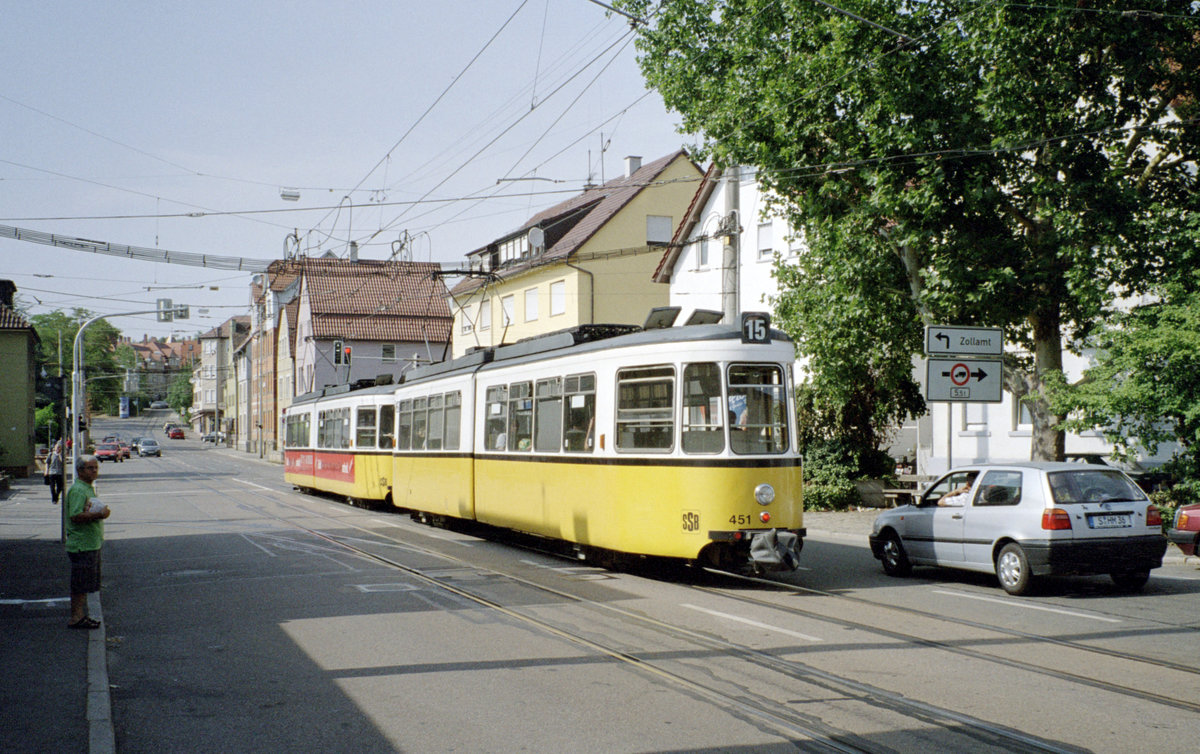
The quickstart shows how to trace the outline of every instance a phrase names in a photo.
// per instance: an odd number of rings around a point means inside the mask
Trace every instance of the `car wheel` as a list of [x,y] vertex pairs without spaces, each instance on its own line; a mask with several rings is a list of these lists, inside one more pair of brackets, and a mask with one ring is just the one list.
[[1021,595],[1028,592],[1033,582],[1027,558],[1021,547],[1013,542],[1004,546],[997,557],[995,564],[995,571],[1001,586],[1008,593],[1014,595]]
[[1127,572],[1110,574],[1113,581],[1120,590],[1124,591],[1133,592],[1140,591],[1145,585],[1149,579],[1150,573],[1149,569],[1143,569]]
[[884,571],[887,575],[895,577],[903,577],[911,574],[912,567],[898,535],[893,532],[884,541],[882,548],[882,556],[881,560]]

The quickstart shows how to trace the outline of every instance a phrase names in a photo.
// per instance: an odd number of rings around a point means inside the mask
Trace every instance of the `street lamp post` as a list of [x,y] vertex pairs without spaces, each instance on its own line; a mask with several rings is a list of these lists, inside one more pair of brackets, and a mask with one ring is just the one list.
[[72,409],[71,426],[72,449],[70,466],[72,483],[76,478],[76,461],[81,453],[80,446],[79,414],[85,382],[82,375],[83,359],[83,337],[87,328],[98,320],[113,317],[157,313],[163,321],[176,318],[187,319],[189,310],[186,305],[171,307],[169,299],[162,299],[157,308],[98,315],[87,320],[81,325],[74,338],[73,353],[72,388],[71,405]]

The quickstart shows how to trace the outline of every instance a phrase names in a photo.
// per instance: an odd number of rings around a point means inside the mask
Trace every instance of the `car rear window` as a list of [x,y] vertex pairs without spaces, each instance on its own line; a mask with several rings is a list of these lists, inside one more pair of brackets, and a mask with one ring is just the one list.
[[1119,470],[1082,469],[1049,473],[1048,477],[1054,502],[1061,505],[1095,502],[1139,501],[1147,499],[1143,491]]

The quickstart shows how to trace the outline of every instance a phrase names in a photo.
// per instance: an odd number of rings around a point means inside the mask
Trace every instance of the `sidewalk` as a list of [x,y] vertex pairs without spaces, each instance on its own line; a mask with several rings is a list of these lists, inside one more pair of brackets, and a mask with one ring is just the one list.
[[[53,751],[107,754],[115,750],[107,676],[105,627],[92,631],[73,631],[66,628],[69,615],[69,564],[60,537],[61,506],[52,505],[40,474],[13,482],[10,491],[0,493],[0,632],[4,637],[0,644],[0,709],[4,710],[5,725],[0,726],[0,751]],[[88,610],[93,617],[103,620],[99,594],[92,594]]]

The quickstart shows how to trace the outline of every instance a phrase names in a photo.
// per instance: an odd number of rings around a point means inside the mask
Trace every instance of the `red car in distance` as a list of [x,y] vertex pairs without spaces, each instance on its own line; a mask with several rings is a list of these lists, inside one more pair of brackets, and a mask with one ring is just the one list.
[[124,460],[120,445],[116,443],[101,443],[96,449],[94,454],[99,462],[108,461],[122,462]]
[[168,439],[185,439],[185,434],[183,429],[179,427],[172,427],[168,432]]

